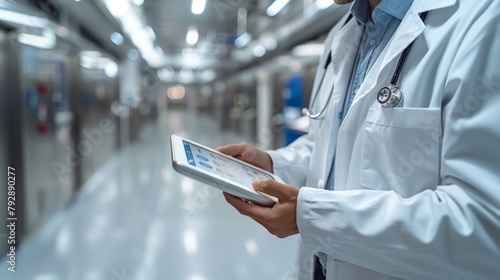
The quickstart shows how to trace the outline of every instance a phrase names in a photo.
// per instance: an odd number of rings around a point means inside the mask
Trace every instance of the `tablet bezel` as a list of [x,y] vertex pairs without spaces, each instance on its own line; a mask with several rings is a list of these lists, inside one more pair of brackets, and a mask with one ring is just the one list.
[[283,182],[279,177],[274,174],[233,157],[221,153],[214,149],[177,135],[172,135],[171,138],[172,163],[175,170],[182,174],[217,188],[221,190],[255,203],[267,206],[271,206],[275,204],[277,200],[276,198],[257,192],[243,185],[214,173],[209,172],[191,165],[189,163],[184,148],[183,140],[220,156],[236,162],[243,165],[253,168],[270,176],[275,180],[282,183]]

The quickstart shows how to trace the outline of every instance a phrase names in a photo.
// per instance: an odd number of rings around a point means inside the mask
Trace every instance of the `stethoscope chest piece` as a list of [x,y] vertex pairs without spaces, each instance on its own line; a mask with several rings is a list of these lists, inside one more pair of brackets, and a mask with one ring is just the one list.
[[403,104],[403,93],[401,89],[391,84],[387,87],[383,87],[378,93],[377,96],[377,100],[382,107],[385,108],[394,108],[399,106]]

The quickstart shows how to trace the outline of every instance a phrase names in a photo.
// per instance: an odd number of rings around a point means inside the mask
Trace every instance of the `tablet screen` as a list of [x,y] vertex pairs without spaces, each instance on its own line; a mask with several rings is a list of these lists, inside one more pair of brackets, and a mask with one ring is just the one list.
[[184,140],[183,141],[184,148],[188,162],[191,165],[209,172],[216,174],[247,187],[251,188],[253,180],[271,179],[272,177],[258,170],[214,153],[201,147],[194,145]]

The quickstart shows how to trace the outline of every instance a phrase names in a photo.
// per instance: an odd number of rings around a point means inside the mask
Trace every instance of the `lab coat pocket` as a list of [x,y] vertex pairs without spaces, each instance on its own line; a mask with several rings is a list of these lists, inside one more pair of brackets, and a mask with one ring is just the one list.
[[393,190],[404,197],[409,197],[427,189],[435,189],[439,179],[439,160],[441,137],[441,109],[421,108],[382,108],[377,106],[372,108],[368,114],[364,132],[361,177],[361,184],[364,188],[386,190]]

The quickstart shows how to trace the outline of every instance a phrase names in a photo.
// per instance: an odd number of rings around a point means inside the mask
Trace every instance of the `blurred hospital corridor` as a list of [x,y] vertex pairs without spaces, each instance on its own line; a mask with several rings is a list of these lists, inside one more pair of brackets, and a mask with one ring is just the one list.
[[15,275],[7,271],[7,263],[3,262],[0,267],[0,279],[25,280],[141,280],[151,279],[194,280],[249,279],[292,279],[298,248],[298,237],[281,240],[271,235],[262,227],[248,218],[241,216],[226,203],[220,191],[183,176],[173,170],[171,162],[169,138],[172,133],[185,136],[212,147],[251,140],[220,129],[210,115],[178,110],[159,112],[157,122],[148,122],[138,134],[138,141],[111,157],[90,179],[67,207],[60,211],[42,227],[28,237],[16,253],[19,264]]

